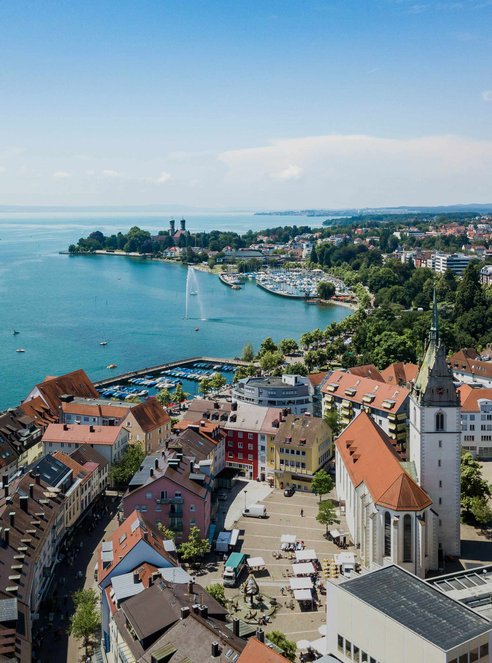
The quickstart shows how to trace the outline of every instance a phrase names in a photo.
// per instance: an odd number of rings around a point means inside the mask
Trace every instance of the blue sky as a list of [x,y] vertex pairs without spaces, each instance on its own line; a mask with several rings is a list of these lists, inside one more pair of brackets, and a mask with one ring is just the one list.
[[3,0],[0,6],[0,201],[6,204],[44,205],[180,204],[222,208],[330,207],[471,202],[491,202],[492,160],[492,0],[464,0],[460,2],[396,0],[88,0],[84,2]]

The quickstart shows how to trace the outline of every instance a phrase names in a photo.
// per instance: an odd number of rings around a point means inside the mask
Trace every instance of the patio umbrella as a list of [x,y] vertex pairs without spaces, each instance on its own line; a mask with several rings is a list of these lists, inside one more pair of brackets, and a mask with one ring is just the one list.
[[327,634],[327,625],[325,624],[321,624],[323,625],[319,626],[318,631],[321,634],[319,635],[326,636]]
[[309,648],[311,644],[310,641],[303,639],[305,640],[301,640],[296,643],[298,649],[301,650]]

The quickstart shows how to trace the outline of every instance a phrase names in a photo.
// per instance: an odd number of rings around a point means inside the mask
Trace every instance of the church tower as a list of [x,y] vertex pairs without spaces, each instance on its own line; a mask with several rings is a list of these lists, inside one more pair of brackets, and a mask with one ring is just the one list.
[[413,462],[415,466],[419,485],[428,493],[433,503],[433,510],[437,515],[437,541],[439,557],[450,555],[457,557],[460,553],[460,465],[461,443],[461,423],[459,398],[454,385],[452,371],[447,365],[445,347],[440,341],[436,298],[434,293],[432,324],[424,357],[421,367],[410,396],[408,460]]

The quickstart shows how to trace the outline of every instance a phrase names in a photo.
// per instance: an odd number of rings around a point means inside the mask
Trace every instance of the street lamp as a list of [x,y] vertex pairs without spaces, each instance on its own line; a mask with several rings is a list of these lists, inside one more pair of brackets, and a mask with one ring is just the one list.
[[247,490],[244,490],[245,506],[245,511],[247,507],[246,501],[247,491]]

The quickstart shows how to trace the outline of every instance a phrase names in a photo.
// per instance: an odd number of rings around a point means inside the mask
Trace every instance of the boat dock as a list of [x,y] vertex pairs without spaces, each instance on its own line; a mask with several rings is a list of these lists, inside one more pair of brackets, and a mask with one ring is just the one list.
[[237,290],[241,289],[240,281],[239,279],[239,275],[235,274],[227,274],[221,273],[219,275],[219,279],[222,283],[231,288]]

